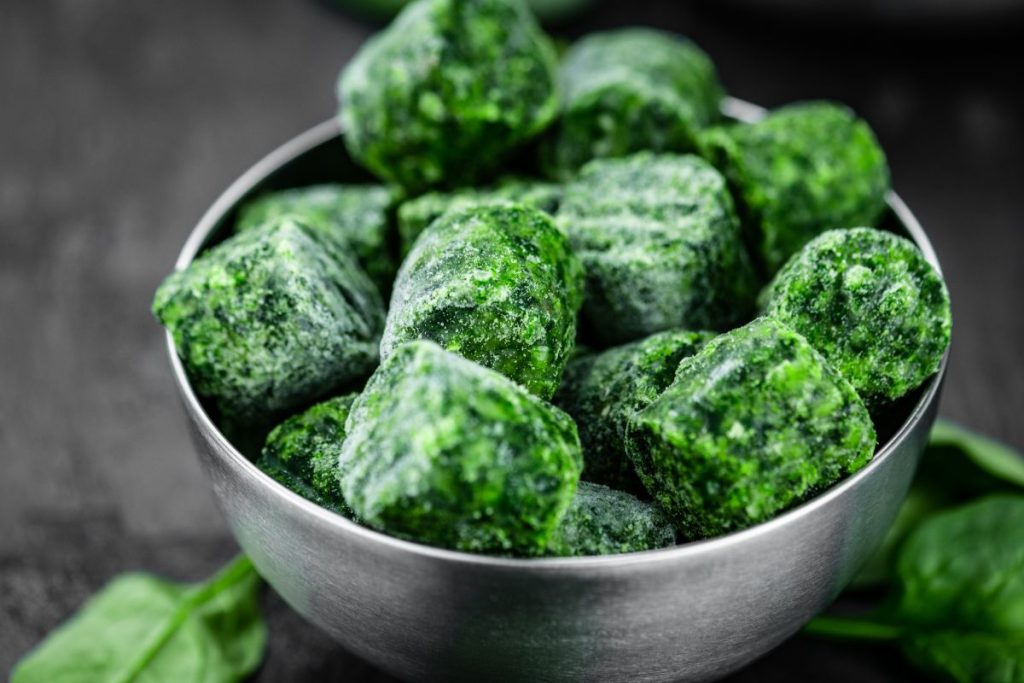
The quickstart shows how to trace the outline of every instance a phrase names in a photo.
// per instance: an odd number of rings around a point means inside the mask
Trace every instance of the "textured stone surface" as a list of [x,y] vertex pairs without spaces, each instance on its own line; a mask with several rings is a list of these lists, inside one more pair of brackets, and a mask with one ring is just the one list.
[[562,196],[562,188],[557,184],[523,178],[510,177],[500,181],[495,185],[483,188],[465,188],[451,192],[431,192],[401,204],[398,211],[398,229],[402,255],[408,254],[418,237],[428,225],[447,211],[464,209],[474,205],[513,202],[539,209],[552,215],[556,212]]
[[589,34],[574,44],[564,57],[559,74],[563,97],[559,123],[545,141],[541,152],[543,165],[552,177],[568,179],[585,163],[593,158],[622,156],[642,150],[685,152],[694,150],[697,131],[720,119],[719,104],[724,93],[710,58],[690,40],[670,33],[642,28],[627,28]]
[[720,329],[741,321],[753,307],[755,280],[751,264],[741,240],[740,226],[723,176],[698,157],[641,153],[622,159],[595,160],[583,168],[575,181],[567,185],[558,216],[586,270],[586,295],[583,312],[594,337],[607,344],[621,343],[671,328]]
[[418,341],[400,346],[380,367],[353,406],[340,461],[343,495],[362,522],[397,536],[430,544],[473,552],[526,555],[542,553],[574,493],[582,465],[579,440],[571,418],[499,374],[440,348],[432,342]]
[[549,216],[538,210],[515,205],[473,207],[444,215],[422,234],[401,267],[395,286],[380,351],[384,359],[399,345],[412,339],[429,339],[469,359],[505,374],[542,398],[549,398],[557,387],[574,346],[577,313],[582,299],[582,270],[565,237]]
[[951,338],[951,317],[949,296],[944,283],[914,244],[899,236],[867,227],[828,231],[812,241],[790,259],[762,295],[764,311],[803,335],[853,386],[872,410],[909,393],[937,371]]
[[256,464],[265,472],[293,491],[327,508],[348,516],[352,515],[341,494],[338,472],[338,463],[345,436],[345,424],[357,394],[346,394],[315,405],[303,412],[287,419],[270,432]]
[[663,512],[653,504],[642,501],[628,493],[581,480],[573,500],[556,530],[548,552],[556,556],[591,556],[643,551],[673,546],[675,542],[675,530]]
[[701,538],[739,530],[767,520],[817,493],[866,464],[874,454],[875,436],[869,413],[852,387],[799,335],[772,319],[762,318],[710,341],[699,353],[681,361],[674,383],[653,403],[635,416],[627,432],[627,446],[645,486],[687,537]]
[[768,273],[774,273],[789,257],[813,237],[828,229],[875,225],[885,208],[885,196],[890,187],[890,175],[885,155],[868,125],[844,106],[826,102],[808,102],[782,106],[755,124],[730,126],[709,130],[701,136],[702,154],[728,177],[745,218],[754,254]]
[[556,58],[553,46],[521,0],[419,0],[406,7],[387,29],[371,38],[344,69],[339,84],[340,116],[347,135],[345,140],[352,155],[380,177],[414,190],[440,184],[463,185],[494,169],[511,150],[545,129],[557,114]]
[[245,422],[277,417],[369,375],[377,361],[377,342],[384,316],[380,295],[360,267],[331,241],[316,238],[312,230],[288,216],[234,236],[201,255],[187,269],[171,274],[157,290],[152,311],[173,336],[179,354],[198,392],[212,398],[225,416]]
[[595,353],[582,355],[570,361],[561,385],[553,400],[576,420],[584,454],[584,479],[645,496],[645,491],[626,452],[625,436],[627,424],[634,414],[651,403],[671,384],[680,361],[696,352],[702,345],[713,337],[713,333],[672,330],[652,335],[642,340]]
[[241,208],[235,230],[241,232],[287,214],[292,214],[323,235],[338,242],[341,247],[348,249],[382,292],[386,295],[390,290],[397,267],[394,251],[393,225],[389,215],[398,198],[398,191],[381,185],[360,185],[325,184],[270,193],[249,202]]

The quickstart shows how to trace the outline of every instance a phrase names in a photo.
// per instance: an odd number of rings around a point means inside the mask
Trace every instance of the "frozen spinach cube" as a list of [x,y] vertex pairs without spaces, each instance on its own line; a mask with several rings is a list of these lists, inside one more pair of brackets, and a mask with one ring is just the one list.
[[696,132],[720,119],[719,106],[724,93],[710,59],[698,46],[681,36],[645,28],[626,28],[587,35],[573,45],[565,56],[559,72],[563,98],[559,123],[545,139],[541,149],[542,163],[550,176],[567,180],[585,163],[593,158],[622,156],[644,150],[671,152],[695,151]]
[[557,528],[549,547],[549,553],[556,556],[591,556],[643,551],[673,546],[675,542],[675,530],[665,515],[655,505],[640,500],[631,494],[581,480],[572,502]]
[[248,230],[291,213],[325,237],[335,240],[352,254],[382,292],[389,293],[397,267],[395,261],[390,213],[397,200],[397,191],[380,185],[359,185],[325,184],[269,193],[248,202],[241,208],[236,226],[237,232]]
[[343,496],[362,522],[399,537],[469,552],[527,555],[542,555],[575,490],[582,465],[577,429],[569,416],[499,374],[440,348],[432,342],[418,341],[400,346],[383,362],[353,406],[340,461]]
[[430,339],[449,350],[508,376],[542,398],[549,398],[557,387],[575,343],[576,317],[582,298],[582,269],[565,236],[547,214],[518,204],[476,206],[446,214],[426,228],[399,270],[381,345],[381,357],[386,358],[402,343],[416,339]]
[[827,229],[875,225],[885,209],[885,199],[890,186],[890,176],[885,156],[869,126],[845,107],[827,102],[809,102],[782,107],[755,124],[741,124],[709,130],[701,136],[702,153],[726,175],[733,187],[747,226],[753,255],[769,274],[774,273],[789,257],[811,239]]
[[370,375],[378,361],[377,344],[385,315],[379,293],[358,264],[332,242],[318,238],[313,230],[289,216],[233,236],[200,255],[187,268],[170,275],[157,290],[152,311],[172,335],[177,351],[198,392],[213,399],[225,417],[242,422],[275,419]]
[[398,210],[398,225],[402,254],[408,254],[418,237],[428,225],[448,211],[456,211],[480,204],[496,204],[514,202],[539,209],[552,215],[556,212],[562,193],[561,186],[547,182],[517,178],[507,178],[492,186],[484,188],[465,188],[450,192],[431,192],[403,203]]
[[346,394],[315,405],[300,414],[292,416],[273,429],[268,436],[257,463],[260,468],[297,493],[323,506],[350,516],[340,490],[338,464],[342,445],[346,437],[345,424],[357,394]]
[[763,522],[811,497],[870,462],[877,441],[869,413],[854,389],[803,337],[771,318],[759,318],[750,324],[715,338],[696,354],[681,361],[675,380],[652,404],[634,416],[627,433],[627,447],[645,486],[682,532],[693,539],[739,530]]
[[582,312],[592,334],[604,344],[622,343],[672,328],[723,329],[743,320],[754,305],[756,282],[749,257],[742,242],[741,229],[723,176],[696,156],[656,155],[647,152],[620,159],[605,159],[589,162],[574,181],[566,186],[558,217],[586,271],[586,294]]
[[951,317],[949,295],[941,277],[912,242],[904,238],[868,227],[826,231],[795,254],[763,293],[765,314],[776,318],[804,336],[851,383],[872,410],[904,396],[937,371],[951,339]]
[[415,192],[431,186],[468,184],[496,168],[509,152],[544,130],[557,114],[558,102],[556,83],[557,58],[549,38],[542,32],[522,0],[418,0],[406,7],[387,29],[371,38],[344,69],[339,82],[340,115],[350,155],[379,176]]
[[651,403],[671,384],[680,361],[696,352],[701,346],[713,337],[713,333],[672,330],[652,335],[642,340],[573,359],[568,365],[561,385],[553,400],[576,420],[584,454],[584,476],[587,480],[641,495],[646,493],[626,452],[625,437],[627,425],[634,414]]

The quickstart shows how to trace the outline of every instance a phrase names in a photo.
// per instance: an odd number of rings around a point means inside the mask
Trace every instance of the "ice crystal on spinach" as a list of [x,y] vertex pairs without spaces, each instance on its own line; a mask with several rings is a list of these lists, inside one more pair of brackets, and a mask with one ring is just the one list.
[[340,461],[342,493],[360,521],[399,537],[466,551],[524,555],[542,554],[575,491],[582,463],[576,427],[567,415],[501,375],[423,340],[399,346],[382,364],[352,408]]
[[565,236],[544,212],[514,204],[477,206],[446,214],[427,228],[400,268],[381,345],[381,356],[386,359],[400,344],[415,339],[429,339],[454,352],[508,376],[543,398],[549,398],[557,387],[574,346],[577,314],[582,298],[582,269]]
[[333,242],[319,238],[310,227],[287,216],[231,237],[200,255],[186,268],[169,276],[158,289],[153,304],[153,313],[172,335],[177,351],[199,393],[212,398],[225,416],[241,422],[275,419],[370,375],[377,363],[377,343],[385,315],[379,293],[358,264]]
[[937,371],[951,338],[950,300],[943,280],[913,243],[897,235],[869,228],[828,231],[809,243],[786,264],[763,294],[764,311],[803,335],[853,386],[873,410],[910,392]]
[[634,417],[627,431],[627,449],[646,488],[688,537],[707,537],[742,529],[767,520],[815,494],[865,465],[873,456],[876,435],[868,411],[852,387],[803,337],[771,318],[762,318],[718,337],[694,355],[681,361],[674,381],[658,399]]
[[563,100],[559,123],[542,145],[542,163],[553,177],[568,179],[585,163],[593,158],[622,156],[642,150],[673,152],[694,151],[696,132],[720,119],[719,108],[723,93],[712,62],[704,52],[688,39],[668,33],[645,28],[627,28],[588,35],[572,46],[564,58],[560,71]]
[[556,57],[553,46],[521,0],[418,0],[404,9],[388,28],[371,38],[346,67],[339,82],[340,116],[351,156],[381,177],[415,191],[440,184],[463,185],[494,169],[512,149],[544,130],[557,114]]

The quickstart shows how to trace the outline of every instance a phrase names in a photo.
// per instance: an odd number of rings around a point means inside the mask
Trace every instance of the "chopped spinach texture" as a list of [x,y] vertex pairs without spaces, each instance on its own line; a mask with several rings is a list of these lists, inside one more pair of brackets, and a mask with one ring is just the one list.
[[582,300],[582,268],[566,237],[546,213],[517,204],[500,205],[480,205],[443,215],[425,230],[402,265],[396,281],[381,346],[381,356],[386,359],[400,344],[415,339],[430,339],[449,350],[502,373],[544,398],[549,398],[556,389],[575,344],[577,312]]
[[349,250],[383,294],[389,292],[397,267],[393,254],[392,223],[390,213],[399,195],[398,191],[381,185],[369,185],[324,184],[269,193],[252,200],[241,207],[235,230],[241,232],[291,214],[328,239],[336,240],[341,248]]
[[871,409],[879,408],[909,393],[937,371],[951,339],[950,299],[942,278],[913,243],[897,235],[869,228],[826,231],[793,256],[762,295],[764,311],[803,335],[851,383]]
[[614,554],[650,550],[672,546],[675,542],[675,530],[665,515],[654,504],[642,501],[628,493],[590,482],[581,481],[570,506],[556,529],[548,552],[557,556],[581,556]]
[[592,334],[604,344],[623,343],[671,328],[722,329],[741,321],[752,310],[757,286],[750,260],[742,241],[740,225],[723,176],[699,157],[643,153],[620,159],[598,159],[586,165],[575,180],[567,185],[557,219],[568,235],[586,270],[586,294],[582,312]]
[[651,403],[671,384],[680,361],[694,353],[713,337],[713,333],[678,330],[671,330],[652,335],[642,340],[609,349],[602,352],[582,355],[569,361],[562,384],[553,400],[576,420],[584,454],[584,476],[586,480],[641,495],[647,494],[626,451],[625,437],[627,425],[634,414]]
[[496,204],[514,202],[538,209],[552,215],[556,212],[561,199],[562,189],[560,185],[543,181],[511,177],[500,181],[495,185],[479,188],[464,188],[449,192],[431,192],[403,203],[398,210],[398,228],[402,253],[407,254],[419,236],[428,225],[448,211],[456,211],[480,204]]
[[341,487],[345,499],[362,522],[399,537],[443,547],[473,552],[531,556],[543,554],[576,489],[582,465],[578,434],[570,417],[499,374],[424,340],[398,346],[383,362],[353,406],[340,459]]
[[687,537],[700,538],[736,531],[767,520],[796,505],[864,466],[873,456],[876,439],[869,413],[851,385],[801,336],[773,319],[761,318],[708,342],[699,352],[681,361],[673,383],[652,403],[633,418],[627,430],[627,449],[645,486]]
[[874,226],[884,211],[890,176],[885,156],[869,126],[846,107],[828,102],[807,102],[788,105],[770,113],[762,120],[752,124],[737,124],[711,129],[701,135],[700,145],[703,155],[725,174],[733,187],[747,226],[752,252],[766,272],[773,273],[798,249],[826,229]]
[[340,490],[338,464],[342,445],[346,436],[345,423],[357,394],[346,394],[317,404],[303,412],[287,419],[270,432],[257,463],[262,470],[293,491],[325,507],[345,516],[351,516]]
[[318,237],[315,231],[291,217],[285,217],[233,236],[200,255],[188,267],[169,276],[158,289],[153,304],[154,315],[171,333],[178,353],[199,393],[213,399],[225,417],[244,422],[275,419],[370,375],[376,365],[384,312],[378,291],[357,263],[333,242]]
[[623,156],[642,150],[673,152],[694,151],[697,131],[720,119],[719,106],[724,93],[711,61],[705,53],[690,40],[667,32],[635,27],[589,34],[577,42],[565,54],[559,73],[563,99],[559,122],[541,146],[542,165],[552,177],[568,180],[583,164],[594,158]]
[[550,39],[543,33],[522,0],[417,0],[404,9],[388,28],[369,39],[343,71],[338,89],[344,138],[352,157],[382,178],[414,191],[435,185],[467,185],[492,171],[512,150],[544,130],[558,113],[558,94],[556,84],[557,57]]

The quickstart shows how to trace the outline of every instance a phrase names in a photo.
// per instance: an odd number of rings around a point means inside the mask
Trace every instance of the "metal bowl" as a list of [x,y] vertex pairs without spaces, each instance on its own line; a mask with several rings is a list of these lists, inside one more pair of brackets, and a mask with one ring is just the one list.
[[[224,437],[197,396],[168,336],[166,348],[204,466],[236,539],[263,576],[291,606],[353,652],[386,671],[408,680],[630,681],[708,681],[726,675],[775,648],[833,600],[881,540],[903,500],[934,420],[946,363],[918,393],[869,466],[797,508],[763,524],[730,535],[656,551],[602,557],[522,560],[479,556],[402,541],[358,525],[299,497],[264,474]],[[366,179],[345,153],[336,122],[330,121],[309,130],[271,153],[235,182],[205,214],[186,242],[175,267],[185,268],[203,247],[228,233],[238,203],[259,191],[319,182]],[[887,227],[910,236],[933,265],[939,266],[927,237],[907,207],[893,193]],[[757,118],[759,108],[731,100],[725,110],[736,119]]]

